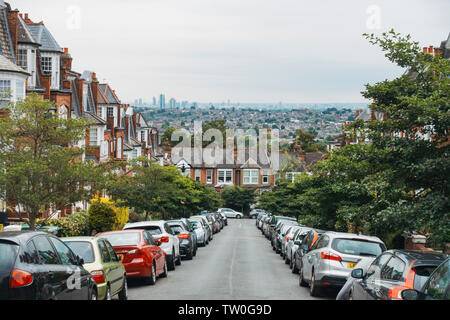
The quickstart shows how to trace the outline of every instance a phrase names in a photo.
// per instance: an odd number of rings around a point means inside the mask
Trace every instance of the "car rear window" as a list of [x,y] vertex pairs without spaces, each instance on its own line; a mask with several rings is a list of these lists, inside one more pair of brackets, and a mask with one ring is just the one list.
[[158,235],[162,234],[161,228],[158,226],[143,226],[139,227],[127,228],[127,230],[133,230],[139,229],[148,231],[150,234],[154,235]]
[[418,266],[420,267],[415,267],[414,288],[417,290],[421,290],[425,284],[428,279],[434,271],[436,268],[436,266]]
[[384,250],[382,244],[374,242],[367,241],[355,239],[335,239],[332,243],[332,248],[337,251],[344,254],[363,256],[373,256],[375,257],[381,254]]
[[4,241],[0,241],[0,271],[2,270],[6,270],[10,269],[15,261],[17,254],[19,250],[19,246],[10,242]]
[[116,246],[134,246],[139,244],[140,240],[140,233],[134,232],[132,233],[117,233],[102,235],[99,237],[107,239],[110,242],[113,247]]
[[67,240],[66,244],[75,254],[83,259],[85,263],[92,263],[95,261],[94,257],[94,253],[92,245],[90,242],[80,242],[76,241],[72,242]]
[[170,225],[170,227],[175,234],[183,233],[185,231],[181,226],[177,225]]

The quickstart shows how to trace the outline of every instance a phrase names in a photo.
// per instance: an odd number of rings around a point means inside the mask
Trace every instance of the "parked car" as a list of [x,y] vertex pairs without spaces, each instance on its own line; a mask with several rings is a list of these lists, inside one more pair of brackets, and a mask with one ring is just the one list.
[[450,258],[448,258],[432,273],[422,289],[421,290],[409,289],[403,290],[401,294],[404,301],[405,300],[450,300]]
[[207,245],[208,241],[207,236],[207,232],[201,221],[193,219],[188,220],[191,224],[197,236],[197,245],[200,246],[204,247]]
[[83,267],[90,272],[97,285],[98,300],[108,300],[117,295],[120,300],[128,300],[128,289],[127,284],[126,271],[122,263],[116,254],[112,246],[107,239],[103,239],[94,237],[73,237],[69,238],[60,238],[73,252],[84,260]]
[[99,234],[95,237],[107,239],[111,244],[115,252],[125,268],[127,278],[144,278],[145,284],[154,285],[158,276],[167,277],[168,271],[166,256],[164,252],[153,238],[149,231],[142,229],[129,229],[127,230],[106,232]]
[[433,253],[402,250],[389,250],[378,256],[368,269],[365,275],[362,269],[353,269],[352,277],[359,280],[354,282],[351,290],[349,294],[351,300],[402,300],[402,293],[404,290],[411,289],[419,291],[423,288],[429,278],[436,268],[446,260],[446,256],[439,254]]
[[302,259],[302,268],[300,272],[300,284],[304,285],[309,284],[311,296],[320,296],[323,287],[331,287],[342,288],[346,282],[349,275],[360,260],[368,256],[376,257],[386,250],[386,246],[379,238],[354,234],[333,232],[326,232],[319,237],[312,247],[310,251],[305,254]]
[[[297,254],[300,255],[299,249],[302,244],[303,241],[307,234],[314,229],[307,227],[301,227],[301,228],[295,236],[288,242],[287,257],[289,258],[290,262],[290,268],[292,271],[292,273],[296,274],[299,272],[298,265],[297,266],[298,261],[301,261],[301,257],[297,258]],[[290,246],[290,251],[289,249]]]
[[180,220],[172,220],[167,222],[174,233],[179,239],[180,250],[181,256],[191,261],[196,253],[196,241],[194,237],[189,230],[185,223]]
[[211,224],[212,229],[213,233],[214,234],[215,234],[219,232],[219,227],[214,217],[209,215],[204,215],[204,216]]
[[228,220],[225,214],[221,213],[222,212],[217,212],[217,214],[221,216],[224,223],[224,226],[227,226],[228,224]]
[[256,219],[259,214],[261,214],[265,213],[265,211],[261,209],[254,209],[252,210],[251,210],[249,214],[249,218],[254,219]]
[[[303,264],[302,260],[304,255],[309,251],[310,251],[313,246],[317,240],[322,234],[326,232],[327,231],[316,229],[310,229],[312,230],[308,231],[303,240],[299,246],[298,250],[296,251],[294,256],[295,260],[295,265],[298,269],[298,273],[302,273],[301,272],[303,265]],[[304,286],[304,282],[303,284],[300,278],[300,283],[299,281],[300,286]]]
[[272,239],[271,241],[273,248],[276,252],[277,253],[281,255],[283,253],[281,252],[282,246],[282,241],[285,239],[286,235],[290,230],[293,226],[297,226],[299,225],[296,221],[288,220],[279,220],[276,227],[275,228],[272,232]]
[[302,226],[298,225],[299,226],[293,226],[282,240],[281,247],[281,253],[282,257],[285,261],[285,264],[290,264],[291,254],[288,255],[287,252],[288,250],[291,251],[291,246],[288,245],[291,243],[293,244],[293,240],[296,235],[302,230]]
[[262,232],[263,231],[263,227],[265,219],[271,215],[267,213],[268,214],[263,214],[259,217],[257,219],[257,224],[258,230],[259,228]]
[[262,228],[262,232],[264,236],[268,239],[269,239],[270,219],[271,221],[272,216],[267,216],[264,220]]
[[126,224],[123,230],[143,229],[149,231],[153,238],[165,253],[167,261],[168,268],[169,272],[175,270],[176,265],[181,265],[181,257],[180,250],[179,239],[173,232],[167,222],[162,220],[160,221],[150,221]]
[[179,220],[183,222],[185,225],[187,229],[192,235],[194,239],[195,247],[194,253],[193,256],[195,257],[197,253],[198,247],[198,243],[197,234],[194,229],[191,222],[186,218],[180,218]]
[[208,238],[207,244],[211,241],[213,240],[213,236],[214,232],[213,231],[212,222],[209,220],[204,216],[193,216],[189,218],[197,220],[200,219],[200,220],[206,229],[208,234],[207,240]]
[[223,213],[227,218],[231,218],[242,219],[244,216],[244,214],[240,212],[238,212],[232,209],[226,208],[222,208],[218,210],[218,212]]
[[296,222],[296,220],[295,218],[280,216],[271,216],[271,217],[268,223],[269,225],[267,229],[268,236],[267,234],[268,239],[272,239],[272,233],[275,228],[275,227],[280,220],[288,220]]
[[0,232],[0,300],[97,300],[97,286],[92,276],[83,266],[83,259],[75,255],[71,249],[55,236],[42,232],[18,231],[14,232]]
[[223,229],[224,225],[222,221],[221,216],[220,216],[216,213],[207,213],[202,215],[207,216],[209,216],[213,218],[213,225],[214,225],[216,230],[215,233],[218,233]]

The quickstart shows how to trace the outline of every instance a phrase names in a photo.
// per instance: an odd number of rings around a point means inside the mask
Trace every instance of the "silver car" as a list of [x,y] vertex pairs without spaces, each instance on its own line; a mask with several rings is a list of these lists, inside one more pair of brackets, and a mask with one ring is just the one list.
[[366,236],[346,233],[330,232],[326,232],[320,236],[313,246],[310,251],[305,254],[302,259],[302,265],[299,282],[301,286],[310,286],[310,292],[311,296],[320,296],[321,292],[324,287],[333,287],[342,288],[346,282],[348,277],[358,262],[359,262],[365,257],[376,257],[386,250],[385,244],[377,237]]
[[291,247],[289,247],[289,244],[294,242],[293,241],[295,236],[302,230],[302,226],[293,226],[286,235],[283,240],[281,244],[281,254],[286,264],[290,264],[290,258],[292,254],[290,252],[288,258],[287,250],[291,251]]
[[193,216],[189,218],[191,219],[201,221],[207,232],[207,235],[208,243],[213,240],[213,231],[212,222],[209,220],[204,216]]
[[241,219],[244,217],[243,213],[235,211],[235,210],[228,208],[222,208],[218,210],[218,212],[223,214],[228,218],[232,218]]
[[196,233],[197,237],[197,245],[200,246],[205,247],[209,242],[208,237],[207,239],[208,234],[206,228],[202,223],[200,220],[193,219],[189,219],[189,221],[192,225],[195,233]]
[[123,230],[138,229],[143,229],[149,231],[152,235],[155,240],[160,239],[164,239],[161,243],[161,249],[165,252],[167,261],[167,265],[169,270],[175,270],[175,265],[181,265],[180,245],[179,238],[175,235],[170,227],[167,222],[162,220],[160,221],[148,221],[144,222],[130,223],[126,224]]
[[286,246],[287,246],[286,251],[286,260],[288,260],[290,265],[290,269],[292,270],[292,273],[297,274],[298,272],[297,265],[296,267],[295,260],[295,253],[299,248],[303,240],[308,233],[313,228],[305,227],[300,227],[292,238],[290,238]]

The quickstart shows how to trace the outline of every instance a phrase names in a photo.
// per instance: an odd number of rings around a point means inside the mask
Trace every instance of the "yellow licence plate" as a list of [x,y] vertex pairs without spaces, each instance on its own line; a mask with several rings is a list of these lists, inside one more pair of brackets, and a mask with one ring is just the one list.
[[354,269],[356,265],[356,263],[348,263],[348,268],[350,269]]

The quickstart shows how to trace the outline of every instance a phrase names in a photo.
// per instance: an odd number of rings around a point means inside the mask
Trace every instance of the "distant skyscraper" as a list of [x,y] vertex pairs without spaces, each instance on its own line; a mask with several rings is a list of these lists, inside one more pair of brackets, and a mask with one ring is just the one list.
[[160,107],[161,109],[165,109],[166,104],[165,103],[165,96],[166,95],[162,94],[160,96]]
[[169,105],[171,109],[175,109],[176,105],[176,100],[173,98],[171,98],[169,102]]
[[157,106],[157,98],[155,97],[153,97],[153,106]]

